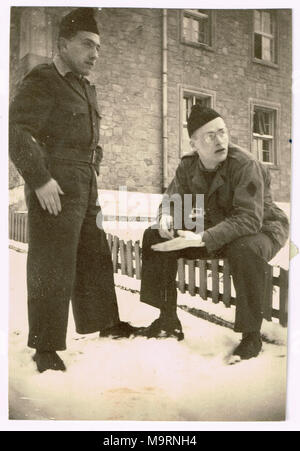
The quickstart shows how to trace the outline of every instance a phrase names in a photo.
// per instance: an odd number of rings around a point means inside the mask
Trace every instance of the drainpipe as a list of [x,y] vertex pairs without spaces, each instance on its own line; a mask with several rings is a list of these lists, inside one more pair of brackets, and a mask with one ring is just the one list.
[[167,91],[168,87],[167,72],[167,59],[168,55],[167,42],[167,9],[163,9],[162,26],[162,113],[163,117],[162,132],[162,160],[163,164],[162,177],[162,187],[164,191],[168,184],[168,123],[167,119],[168,109],[168,104]]

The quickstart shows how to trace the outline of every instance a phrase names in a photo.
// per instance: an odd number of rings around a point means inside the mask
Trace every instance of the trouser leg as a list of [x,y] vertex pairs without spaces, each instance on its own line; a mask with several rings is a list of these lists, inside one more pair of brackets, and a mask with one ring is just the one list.
[[119,316],[113,276],[113,269],[111,255],[105,233],[103,232],[101,221],[96,222],[97,214],[101,215],[99,207],[96,207],[97,193],[96,181],[93,179],[90,200],[90,205],[83,223],[79,241],[77,257],[76,280],[72,297],[72,304],[77,333],[89,333],[94,332],[111,327],[119,322]]
[[176,312],[177,294],[176,284],[177,262],[177,252],[157,252],[152,250],[151,247],[153,244],[166,241],[159,236],[158,230],[149,228],[144,232],[142,248],[142,261],[141,284],[141,293],[140,297],[141,301],[160,309],[164,309],[168,308]]
[[160,309],[162,313],[171,316],[176,314],[177,302],[176,273],[177,275],[177,260],[180,258],[194,259],[195,258],[209,258],[206,248],[190,248],[178,251],[166,252],[153,251],[151,247],[153,244],[166,241],[160,237],[158,230],[149,228],[144,233],[142,249],[142,262],[141,293],[140,297],[141,301]]
[[264,297],[266,293],[266,289],[269,272],[269,266],[267,262],[273,258],[280,248],[280,246],[272,241],[268,236],[262,233],[257,233],[259,234],[242,237],[227,245],[225,251],[225,256],[228,258],[236,292],[236,308],[235,331],[244,333],[255,332],[259,332],[261,327],[263,316],[262,312]]
[[262,319],[262,309],[267,283],[267,279],[269,272],[269,266],[267,262],[273,258],[281,247],[265,234],[261,233],[254,235],[242,237],[229,244],[214,255],[209,255],[205,248],[191,248],[174,252],[156,252],[151,250],[151,244],[164,241],[159,235],[157,230],[146,229],[143,240],[143,261],[141,291],[141,301],[164,310],[167,305],[174,310],[177,300],[176,280],[177,264],[177,259],[181,257],[190,259],[199,258],[218,258],[227,257],[229,261],[236,293],[236,311],[235,332],[256,332],[260,330]]
[[31,192],[28,196],[28,210],[29,244],[27,266],[28,309],[29,331],[28,346],[43,351],[65,350],[66,346],[66,336],[69,304],[75,273],[77,245],[83,217],[79,208],[75,216],[72,208],[64,204],[63,211],[57,216],[51,215],[40,207],[35,193]]

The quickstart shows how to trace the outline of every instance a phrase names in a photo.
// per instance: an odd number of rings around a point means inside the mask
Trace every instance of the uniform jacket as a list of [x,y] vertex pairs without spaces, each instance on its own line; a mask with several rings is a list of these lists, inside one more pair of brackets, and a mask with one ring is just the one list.
[[[210,187],[208,187],[203,173],[203,167],[197,153],[193,152],[183,157],[176,171],[175,177],[167,189],[165,195],[179,194],[182,198],[184,194],[204,194],[205,201],[204,232],[203,239],[209,252],[216,251],[228,243],[242,236],[263,232],[267,234],[282,246],[287,241],[289,226],[288,219],[283,211],[275,205],[272,199],[270,185],[270,175],[266,167],[255,159],[252,154],[236,146],[229,145],[228,155],[225,161],[219,165]],[[164,211],[161,204],[159,215]]]
[[72,78],[72,73],[61,76],[54,63],[37,65],[24,79],[10,107],[10,141],[9,145],[11,158],[27,184],[33,189],[43,185],[52,178],[47,168],[47,157],[51,155],[68,160],[76,159],[85,161],[89,159],[93,149],[95,150],[93,164],[98,174],[99,165],[102,155],[102,149],[98,145],[100,116],[97,103],[95,88],[85,79],[85,89],[76,79]]

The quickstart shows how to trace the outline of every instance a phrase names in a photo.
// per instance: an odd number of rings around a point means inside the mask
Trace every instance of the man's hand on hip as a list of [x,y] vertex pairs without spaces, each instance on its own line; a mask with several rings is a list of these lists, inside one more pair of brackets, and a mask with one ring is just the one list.
[[48,210],[49,213],[57,216],[62,209],[61,205],[60,196],[64,194],[58,183],[57,183],[55,179],[50,179],[47,183],[40,187],[35,190],[36,194],[41,206],[44,210]]

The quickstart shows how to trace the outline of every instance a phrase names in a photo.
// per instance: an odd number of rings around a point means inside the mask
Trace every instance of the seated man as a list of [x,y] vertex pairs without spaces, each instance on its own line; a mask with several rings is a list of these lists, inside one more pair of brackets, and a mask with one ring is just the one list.
[[[232,353],[242,360],[258,356],[262,346],[260,331],[262,322],[262,307],[267,275],[268,263],[285,243],[287,239],[289,226],[287,217],[272,201],[270,189],[270,177],[265,167],[248,152],[230,144],[228,133],[224,120],[217,112],[210,108],[194,105],[188,120],[188,131],[193,152],[183,157],[176,171],[175,177],[167,189],[159,210],[158,228],[148,228],[144,233],[142,254],[143,259],[141,290],[141,301],[147,303],[160,309],[160,317],[142,332],[146,337],[174,336],[179,340],[183,338],[182,326],[177,316],[177,292],[176,285],[177,259],[182,257],[188,259],[203,258],[226,257],[229,261],[236,293],[236,314],[234,331],[242,333],[242,341]],[[178,195],[184,200],[186,194],[193,196],[203,193],[204,203],[204,230],[197,232],[176,230],[176,207],[167,211],[168,202],[164,202],[169,196]]]

